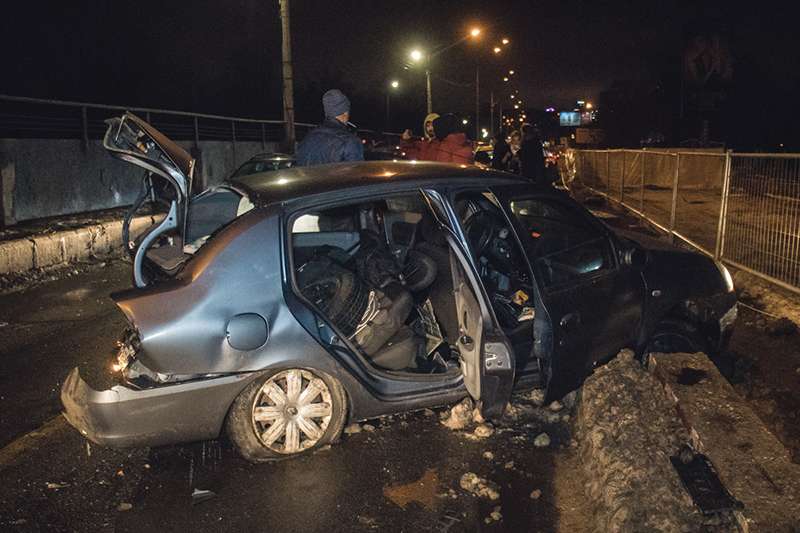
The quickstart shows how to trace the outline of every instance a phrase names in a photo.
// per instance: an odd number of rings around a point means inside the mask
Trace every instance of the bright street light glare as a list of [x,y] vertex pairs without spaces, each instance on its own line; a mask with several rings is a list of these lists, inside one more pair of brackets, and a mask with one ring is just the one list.
[[421,61],[423,56],[422,52],[419,49],[415,49],[410,52],[410,57],[412,61],[417,62]]
[[475,27],[470,30],[470,36],[474,38],[480,36],[481,32],[481,29],[477,27]]
[[585,107],[587,109],[592,109],[593,106],[591,102],[586,102]]
[[391,87],[394,88],[398,88],[399,86],[399,81],[395,80],[391,81]]
[[494,49],[493,49],[495,54],[499,54],[501,52],[501,48],[499,47],[494,47]]
[[509,78],[508,77],[504,77],[503,80],[504,82],[508,82],[509,80]]
[[463,119],[462,122],[462,124],[467,125],[469,121],[467,120],[469,119]]
[[502,44],[505,45],[509,44],[509,42],[510,42],[508,38],[503,38],[502,40]]
[[514,75],[515,71],[513,70],[509,70],[509,75]]

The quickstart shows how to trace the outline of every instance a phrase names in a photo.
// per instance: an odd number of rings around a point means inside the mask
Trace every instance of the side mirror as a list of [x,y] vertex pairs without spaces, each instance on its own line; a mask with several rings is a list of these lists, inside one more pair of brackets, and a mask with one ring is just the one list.
[[639,269],[645,267],[647,260],[647,255],[645,251],[637,247],[631,247],[620,251],[620,262],[625,265]]

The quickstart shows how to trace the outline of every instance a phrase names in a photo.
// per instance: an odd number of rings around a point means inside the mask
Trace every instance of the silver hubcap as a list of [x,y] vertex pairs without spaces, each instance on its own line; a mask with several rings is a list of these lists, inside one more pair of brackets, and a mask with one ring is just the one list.
[[300,369],[291,369],[275,374],[264,383],[256,395],[252,410],[252,421],[255,432],[261,442],[272,451],[283,454],[297,453],[312,447],[319,442],[329,425],[332,412],[332,404],[330,391],[324,381],[309,371]]

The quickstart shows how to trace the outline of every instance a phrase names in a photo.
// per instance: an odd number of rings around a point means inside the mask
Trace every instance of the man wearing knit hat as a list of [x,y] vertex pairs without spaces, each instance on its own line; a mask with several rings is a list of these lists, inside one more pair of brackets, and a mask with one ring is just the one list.
[[296,157],[299,166],[307,166],[348,161],[359,161],[364,159],[362,142],[351,130],[352,125],[349,121],[350,101],[339,89],[331,89],[324,94],[322,99],[325,116],[324,122],[318,127],[309,132],[297,148]]

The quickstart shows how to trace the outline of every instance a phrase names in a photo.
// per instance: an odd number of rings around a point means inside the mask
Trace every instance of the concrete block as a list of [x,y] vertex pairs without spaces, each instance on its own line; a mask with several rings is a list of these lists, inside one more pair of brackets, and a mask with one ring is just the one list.
[[123,247],[122,238],[122,228],[123,224],[121,220],[117,220],[95,227],[95,238],[93,247],[95,255],[101,257],[115,253]]
[[91,231],[90,227],[86,227],[60,233],[64,243],[64,260],[68,262],[85,261],[91,253],[92,243],[94,237]]
[[[133,240],[139,235],[149,228],[154,224],[154,217],[148,216],[141,216],[133,218],[130,225],[130,239]],[[157,220],[160,221],[163,217],[158,215]]]
[[651,367],[654,374],[677,403],[678,413],[693,436],[693,445],[711,459],[722,481],[734,497],[745,504],[740,517],[740,528],[751,531],[795,531],[800,521],[800,465],[793,463],[787,449],[767,428],[755,413],[704,354],[656,354],[651,359]]
[[65,240],[62,231],[53,235],[42,235],[33,237],[34,249],[34,268],[43,268],[61,264],[65,262]]
[[32,269],[34,265],[33,241],[25,239],[19,239],[0,242],[0,274],[5,274],[15,272],[23,272]]

